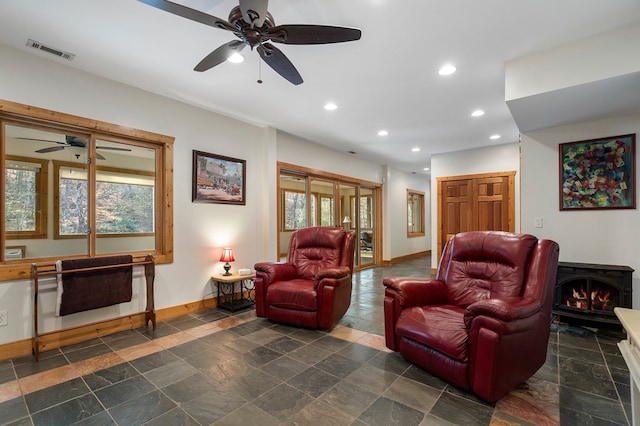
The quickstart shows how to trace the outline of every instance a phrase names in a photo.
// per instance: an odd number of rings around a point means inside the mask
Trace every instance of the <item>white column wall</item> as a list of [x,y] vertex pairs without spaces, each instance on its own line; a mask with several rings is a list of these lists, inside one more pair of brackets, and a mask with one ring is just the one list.
[[[629,266],[635,270],[633,277],[633,308],[640,308],[640,281],[638,277],[640,267],[640,209],[580,211],[559,211],[559,191],[560,186],[558,145],[562,143],[634,133],[640,133],[640,115],[629,115],[561,126],[530,132],[522,135],[522,154],[524,161],[522,167],[522,232],[531,232],[542,237],[556,240],[560,246],[560,260],[567,262],[591,263]],[[533,228],[535,217],[543,218],[543,228]],[[637,172],[638,151],[636,146],[636,198],[640,182]]]

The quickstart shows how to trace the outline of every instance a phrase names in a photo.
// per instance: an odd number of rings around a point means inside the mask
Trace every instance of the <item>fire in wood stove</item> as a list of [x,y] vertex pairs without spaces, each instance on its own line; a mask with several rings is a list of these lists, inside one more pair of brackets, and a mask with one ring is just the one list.
[[567,284],[563,297],[563,304],[566,306],[585,310],[604,311],[612,311],[617,305],[618,296],[616,290],[607,286],[592,286],[590,293],[586,290],[584,284],[576,284],[570,283],[574,285]]

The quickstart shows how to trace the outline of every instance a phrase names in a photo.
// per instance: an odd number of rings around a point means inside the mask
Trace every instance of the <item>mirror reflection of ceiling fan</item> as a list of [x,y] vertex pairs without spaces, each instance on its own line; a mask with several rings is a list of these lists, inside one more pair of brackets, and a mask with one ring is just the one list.
[[[59,145],[35,150],[36,153],[48,153],[63,150],[72,147],[86,149],[87,145],[88,139],[84,137],[65,135],[65,141],[63,142],[54,140],[40,139],[36,138],[18,137],[17,139],[36,141],[56,144]],[[131,149],[125,148],[106,146],[97,146],[96,149],[118,151],[131,151]],[[96,152],[96,157],[101,160],[105,160],[105,157]]]
[[197,64],[194,70],[201,72],[214,67],[226,61],[232,54],[241,52],[247,44],[251,49],[255,47],[261,59],[275,71],[294,85],[302,84],[303,79],[295,67],[283,53],[270,42],[297,45],[305,45],[339,43],[358,40],[361,38],[361,30],[353,28],[319,25],[298,24],[282,25],[276,25],[272,15],[268,11],[268,0],[239,0],[239,5],[234,7],[229,14],[228,22],[219,18],[185,6],[165,0],[138,0],[141,2],[181,17],[206,25],[231,32],[240,39],[229,42],[215,49]]

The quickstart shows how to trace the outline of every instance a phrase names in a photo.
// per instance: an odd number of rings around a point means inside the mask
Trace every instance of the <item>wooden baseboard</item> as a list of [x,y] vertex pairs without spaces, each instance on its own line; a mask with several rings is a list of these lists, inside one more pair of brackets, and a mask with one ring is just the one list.
[[383,260],[382,262],[382,266],[390,266],[396,263],[397,263],[418,258],[431,255],[431,250],[427,250],[425,251],[419,252],[406,255],[394,258],[390,260]]
[[[141,327],[145,325],[145,312],[137,314],[67,329],[54,331],[40,335],[39,340],[39,347],[41,352],[86,341],[118,332]],[[207,309],[215,308],[217,304],[217,298],[210,298],[199,301],[162,309],[156,311],[156,321],[166,320]],[[0,361],[32,354],[32,338],[0,345]]]

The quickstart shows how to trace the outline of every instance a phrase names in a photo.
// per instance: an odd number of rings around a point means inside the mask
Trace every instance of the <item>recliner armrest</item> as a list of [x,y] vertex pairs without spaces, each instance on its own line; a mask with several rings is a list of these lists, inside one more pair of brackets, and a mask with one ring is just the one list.
[[394,292],[401,307],[418,306],[439,304],[443,304],[447,302],[447,298],[446,285],[442,281],[432,278],[410,277],[388,277],[383,280],[383,285],[390,291]]
[[537,313],[541,310],[541,306],[540,301],[534,298],[520,297],[509,297],[507,298],[499,298],[482,300],[473,303],[466,308],[464,317],[465,325],[470,328],[473,318],[480,315],[484,315],[495,318],[501,321],[509,322],[529,317]]
[[[350,275],[350,268],[347,266],[337,266],[339,267],[330,268],[319,271],[316,275],[314,280],[316,287],[322,279],[331,279],[340,280]],[[335,281],[336,286],[341,281]]]
[[297,277],[297,268],[292,264],[281,262],[262,262],[254,264],[254,268],[257,273],[262,273],[267,279],[267,284],[270,284],[274,282],[293,279]]

